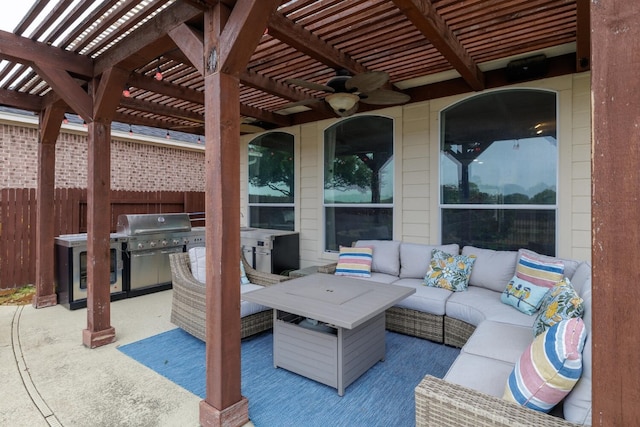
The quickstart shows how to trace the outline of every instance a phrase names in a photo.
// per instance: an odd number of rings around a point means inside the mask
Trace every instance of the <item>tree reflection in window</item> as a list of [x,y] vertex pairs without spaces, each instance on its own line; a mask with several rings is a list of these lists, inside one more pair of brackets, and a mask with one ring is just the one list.
[[252,140],[248,145],[249,225],[253,227],[287,230],[294,230],[294,137],[290,134],[282,132],[268,132]]
[[499,249],[515,249],[526,247],[549,254],[555,254],[555,229],[558,149],[556,135],[556,93],[539,90],[515,89],[478,95],[447,108],[441,115],[440,193],[443,243],[453,242]]
[[359,116],[342,121],[326,130],[324,138],[324,195],[325,217],[325,249],[329,251],[337,251],[341,245],[348,246],[358,239],[391,239],[393,226],[393,121],[388,118],[376,116]]

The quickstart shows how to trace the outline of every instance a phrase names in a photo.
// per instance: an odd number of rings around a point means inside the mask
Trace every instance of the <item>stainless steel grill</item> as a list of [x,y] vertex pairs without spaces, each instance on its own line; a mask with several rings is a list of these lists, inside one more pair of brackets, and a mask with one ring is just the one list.
[[125,278],[127,277],[129,297],[171,288],[171,274],[168,256],[172,253],[183,252],[191,237],[191,222],[188,213],[168,213],[166,214],[133,214],[119,215],[117,223],[117,232],[128,237],[124,253]]

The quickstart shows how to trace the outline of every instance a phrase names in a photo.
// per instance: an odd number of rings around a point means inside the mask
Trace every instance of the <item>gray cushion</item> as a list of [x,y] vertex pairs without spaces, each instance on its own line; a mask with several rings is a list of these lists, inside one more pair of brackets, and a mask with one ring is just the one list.
[[495,397],[502,398],[508,378],[513,370],[514,364],[498,360],[466,353],[460,353],[448,371],[444,378],[446,381],[476,390]]
[[[493,320],[499,322],[508,323],[528,327],[532,327],[535,317],[527,315],[500,301],[500,294],[494,291],[475,286],[469,286],[466,292],[456,292],[451,295],[446,304],[446,315],[453,318],[466,322],[477,327],[483,320]],[[531,337],[533,340],[533,334],[531,331]]]
[[372,240],[358,240],[355,245],[357,247],[362,247],[367,246],[373,248],[373,258],[371,267],[371,271],[392,275],[398,277],[400,269],[399,253],[400,241]]
[[591,265],[583,261],[577,268],[571,281],[574,288],[583,299],[584,309],[583,319],[588,332],[587,337],[583,351],[583,369],[581,377],[574,388],[564,400],[564,417],[569,421],[579,424],[583,424],[590,425],[592,420],[592,343],[591,334],[592,318]]
[[463,352],[500,360],[508,363],[515,364],[520,358],[522,354],[533,341],[532,331],[530,327],[486,320],[479,325],[462,349]]
[[403,300],[396,304],[396,306],[436,315],[445,315],[445,310],[446,302],[448,298],[453,292],[445,289],[425,286],[423,280],[407,278],[395,281],[392,285],[404,286],[414,288],[416,292]]
[[476,261],[474,264],[469,282],[470,285],[482,287],[502,293],[510,280],[511,280],[515,273],[518,256],[518,251],[497,251],[489,249],[484,249],[471,246],[465,246],[462,250],[462,254],[468,256],[472,255],[476,256]]
[[411,278],[424,279],[429,267],[431,260],[431,253],[433,249],[438,249],[450,254],[455,255],[459,254],[459,244],[439,245],[431,245],[412,243],[408,243],[402,242],[400,246],[400,278]]

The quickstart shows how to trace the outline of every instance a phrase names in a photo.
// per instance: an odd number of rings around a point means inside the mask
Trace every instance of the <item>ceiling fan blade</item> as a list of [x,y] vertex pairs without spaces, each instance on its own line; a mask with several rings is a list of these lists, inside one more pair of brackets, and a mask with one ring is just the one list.
[[367,92],[371,92],[383,86],[389,79],[388,73],[381,71],[373,71],[355,75],[347,80],[345,84],[346,89],[351,91],[354,90],[361,93]]
[[279,107],[279,109],[285,109],[293,107],[302,106],[304,106],[322,101],[322,99],[320,98],[308,98],[298,101],[289,103]]
[[328,92],[334,92],[334,89],[329,86],[308,81],[300,79],[292,78],[294,79],[288,79],[284,81],[288,84],[295,85],[305,88],[313,90]]
[[410,100],[410,96],[406,94],[400,92],[388,90],[380,89],[367,93],[361,94],[361,102],[368,104],[375,105],[393,105],[406,103]]

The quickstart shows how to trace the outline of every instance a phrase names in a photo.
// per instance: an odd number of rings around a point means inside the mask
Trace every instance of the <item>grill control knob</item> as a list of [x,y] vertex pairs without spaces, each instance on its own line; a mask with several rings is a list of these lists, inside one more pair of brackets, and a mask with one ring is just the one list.
[[152,248],[156,246],[156,242],[152,241],[153,242],[149,242],[151,243],[149,244],[151,248]]
[[162,240],[161,244],[163,245],[161,246],[167,246],[168,242],[167,240]]
[[137,248],[140,249],[144,248],[144,244],[142,243],[138,243]]
[[172,242],[173,245],[178,245],[180,243],[179,239],[173,239]]

